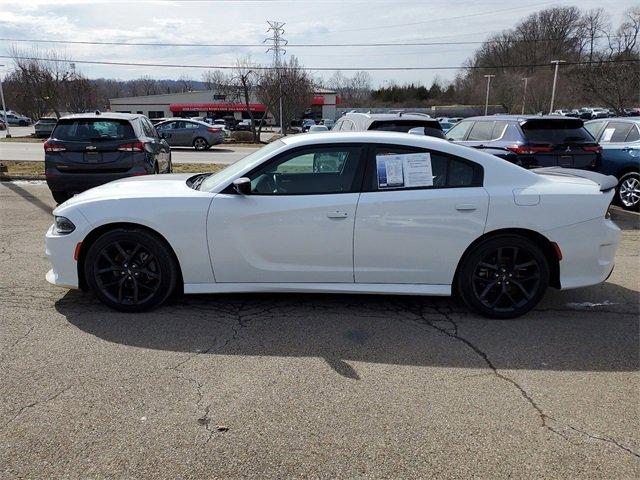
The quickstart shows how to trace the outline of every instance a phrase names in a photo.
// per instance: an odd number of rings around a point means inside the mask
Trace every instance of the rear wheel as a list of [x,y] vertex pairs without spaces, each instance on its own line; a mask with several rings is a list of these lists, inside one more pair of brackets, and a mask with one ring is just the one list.
[[206,150],[209,146],[208,142],[203,138],[202,137],[198,137],[193,141],[193,145],[196,150]]
[[458,275],[458,288],[460,295],[469,307],[485,317],[506,319],[521,316],[533,308],[542,298],[548,286],[549,278],[549,267],[546,257],[538,246],[526,238],[517,236],[502,236],[489,239],[479,245],[465,258]]
[[620,180],[618,185],[616,198],[618,202],[624,209],[638,211],[640,204],[640,174],[637,172],[632,172],[624,175]]
[[154,235],[142,230],[133,230],[117,229],[104,234],[93,243],[87,253],[84,266],[86,280],[89,286],[103,303],[116,310],[127,312],[139,312],[151,309],[161,304],[175,288],[177,276],[177,267],[167,245],[160,239]]
[[60,204],[64,202],[70,198],[70,196],[67,192],[63,191],[51,191],[54,201],[58,204]]

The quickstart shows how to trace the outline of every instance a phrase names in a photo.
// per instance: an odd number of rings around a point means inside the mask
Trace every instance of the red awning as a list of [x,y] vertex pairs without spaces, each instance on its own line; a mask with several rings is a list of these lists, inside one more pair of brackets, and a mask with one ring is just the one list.
[[[246,111],[246,105],[242,103],[237,103],[219,102],[217,103],[174,103],[169,106],[171,112],[196,111]],[[267,109],[262,103],[250,103],[248,108],[252,111],[257,112],[263,112]]]

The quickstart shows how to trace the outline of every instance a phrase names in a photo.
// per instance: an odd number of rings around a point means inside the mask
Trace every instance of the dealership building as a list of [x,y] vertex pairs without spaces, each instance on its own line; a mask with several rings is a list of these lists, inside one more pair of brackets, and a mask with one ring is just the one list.
[[[238,120],[248,117],[245,103],[230,100],[224,95],[212,90],[187,92],[129,97],[113,98],[109,100],[111,111],[125,113],[134,113],[143,114],[150,118],[175,117],[194,117],[203,116],[215,118],[233,117]],[[311,104],[306,112],[300,112],[300,116],[318,119],[325,118],[336,119],[336,107],[339,100],[335,91],[316,89]],[[255,117],[260,116],[266,111],[266,107],[254,98],[250,100],[249,107]],[[268,111],[267,122],[273,124],[275,120],[272,114]]]

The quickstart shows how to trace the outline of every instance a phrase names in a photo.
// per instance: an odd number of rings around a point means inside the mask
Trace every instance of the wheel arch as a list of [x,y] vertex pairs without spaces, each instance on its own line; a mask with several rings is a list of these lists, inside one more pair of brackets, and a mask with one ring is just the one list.
[[619,180],[624,176],[630,173],[640,173],[640,166],[634,166],[630,165],[622,168],[618,171],[617,175],[616,175],[618,179]]
[[470,252],[480,244],[492,238],[508,235],[512,235],[519,236],[531,241],[541,249],[547,259],[549,267],[549,285],[557,289],[561,289],[560,276],[560,268],[558,256],[552,242],[543,235],[538,232],[532,230],[520,228],[506,228],[491,231],[485,233],[472,242],[467,248],[461,257],[456,268],[452,286],[452,290],[456,292],[459,271]]
[[164,236],[156,230],[145,225],[129,222],[115,222],[101,225],[90,231],[82,241],[77,261],[78,285],[84,291],[88,290],[88,286],[86,280],[84,270],[84,264],[88,250],[95,241],[103,234],[116,229],[135,230],[141,230],[154,236],[166,246],[172,256],[176,266],[178,275],[176,282],[176,290],[183,290],[184,284],[182,272],[180,263],[174,249]]

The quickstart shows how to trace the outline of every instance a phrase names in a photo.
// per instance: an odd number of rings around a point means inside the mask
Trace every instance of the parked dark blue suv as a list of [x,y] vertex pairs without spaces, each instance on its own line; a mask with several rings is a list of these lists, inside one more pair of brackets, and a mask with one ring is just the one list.
[[44,144],[45,158],[45,172],[47,183],[56,202],[61,203],[74,194],[111,181],[131,176],[172,172],[170,148],[166,141],[160,137],[147,117],[140,115],[104,112],[93,113],[70,115],[59,119],[50,137]]
[[446,138],[457,143],[479,149],[524,167],[531,168],[556,166],[594,170],[599,170],[602,150],[594,138],[585,128],[581,119],[558,116],[533,116],[495,115],[468,118],[458,123],[446,133]]

